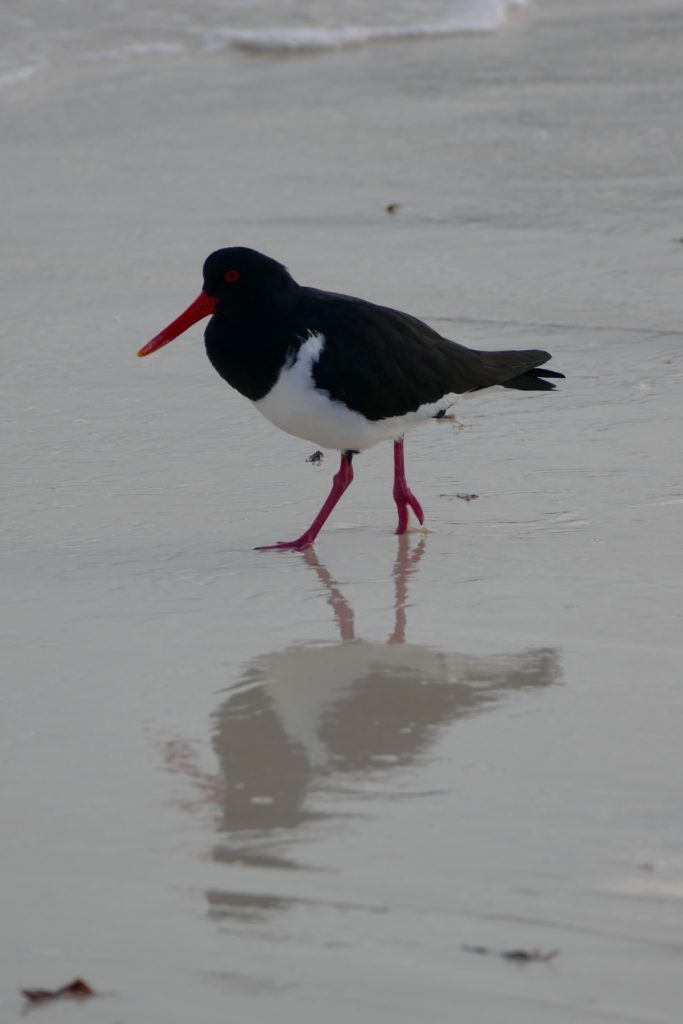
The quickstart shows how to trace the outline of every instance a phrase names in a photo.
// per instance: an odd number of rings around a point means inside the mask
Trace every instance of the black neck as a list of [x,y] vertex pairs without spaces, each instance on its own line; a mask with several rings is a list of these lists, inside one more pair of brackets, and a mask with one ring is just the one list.
[[289,301],[285,303],[269,303],[267,308],[262,307],[249,310],[218,310],[209,322],[205,334],[205,344],[208,357],[215,369],[228,384],[253,401],[263,398],[274,385],[283,366],[297,351],[302,342],[294,325],[297,319],[291,315],[296,303]]

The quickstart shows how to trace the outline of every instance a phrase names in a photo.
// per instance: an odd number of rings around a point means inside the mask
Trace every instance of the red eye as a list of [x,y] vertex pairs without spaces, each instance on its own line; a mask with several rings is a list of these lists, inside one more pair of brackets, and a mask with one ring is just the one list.
[[224,278],[226,282],[231,283],[239,280],[240,276],[240,272],[234,269],[230,269],[225,272]]

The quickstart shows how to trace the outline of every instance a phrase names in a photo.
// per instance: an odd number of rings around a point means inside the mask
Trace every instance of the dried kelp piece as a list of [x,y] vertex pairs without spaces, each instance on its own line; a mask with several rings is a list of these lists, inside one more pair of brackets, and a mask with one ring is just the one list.
[[68,984],[54,990],[42,989],[21,989],[21,993],[30,1003],[37,1004],[46,1002],[61,998],[74,998],[79,999],[91,997],[96,994],[89,984],[79,977]]

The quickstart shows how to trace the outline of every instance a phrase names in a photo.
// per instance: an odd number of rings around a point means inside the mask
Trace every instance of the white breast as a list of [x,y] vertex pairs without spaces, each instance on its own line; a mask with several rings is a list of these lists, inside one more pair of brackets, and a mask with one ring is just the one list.
[[267,395],[254,403],[255,407],[276,426],[288,433],[326,449],[362,451],[381,441],[400,437],[408,430],[451,406],[458,397],[454,394],[446,394],[436,402],[424,405],[414,412],[374,421],[368,419],[332,398],[328,392],[317,388],[313,378],[313,368],[319,359],[325,344],[325,336],[312,333],[301,346],[294,361],[283,368],[276,383]]

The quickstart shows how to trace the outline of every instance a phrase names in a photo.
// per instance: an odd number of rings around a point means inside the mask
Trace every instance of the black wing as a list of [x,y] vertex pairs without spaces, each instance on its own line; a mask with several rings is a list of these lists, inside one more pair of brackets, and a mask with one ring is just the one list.
[[443,337],[418,319],[399,311],[354,298],[306,288],[306,309],[314,314],[314,322],[306,326],[324,335],[327,341],[313,372],[316,385],[373,421],[416,411],[423,404],[436,402],[449,393],[464,393],[496,385],[522,389],[547,390],[555,387],[542,376],[563,377],[559,373],[536,369],[552,357],[543,350],[486,352],[471,349]]

